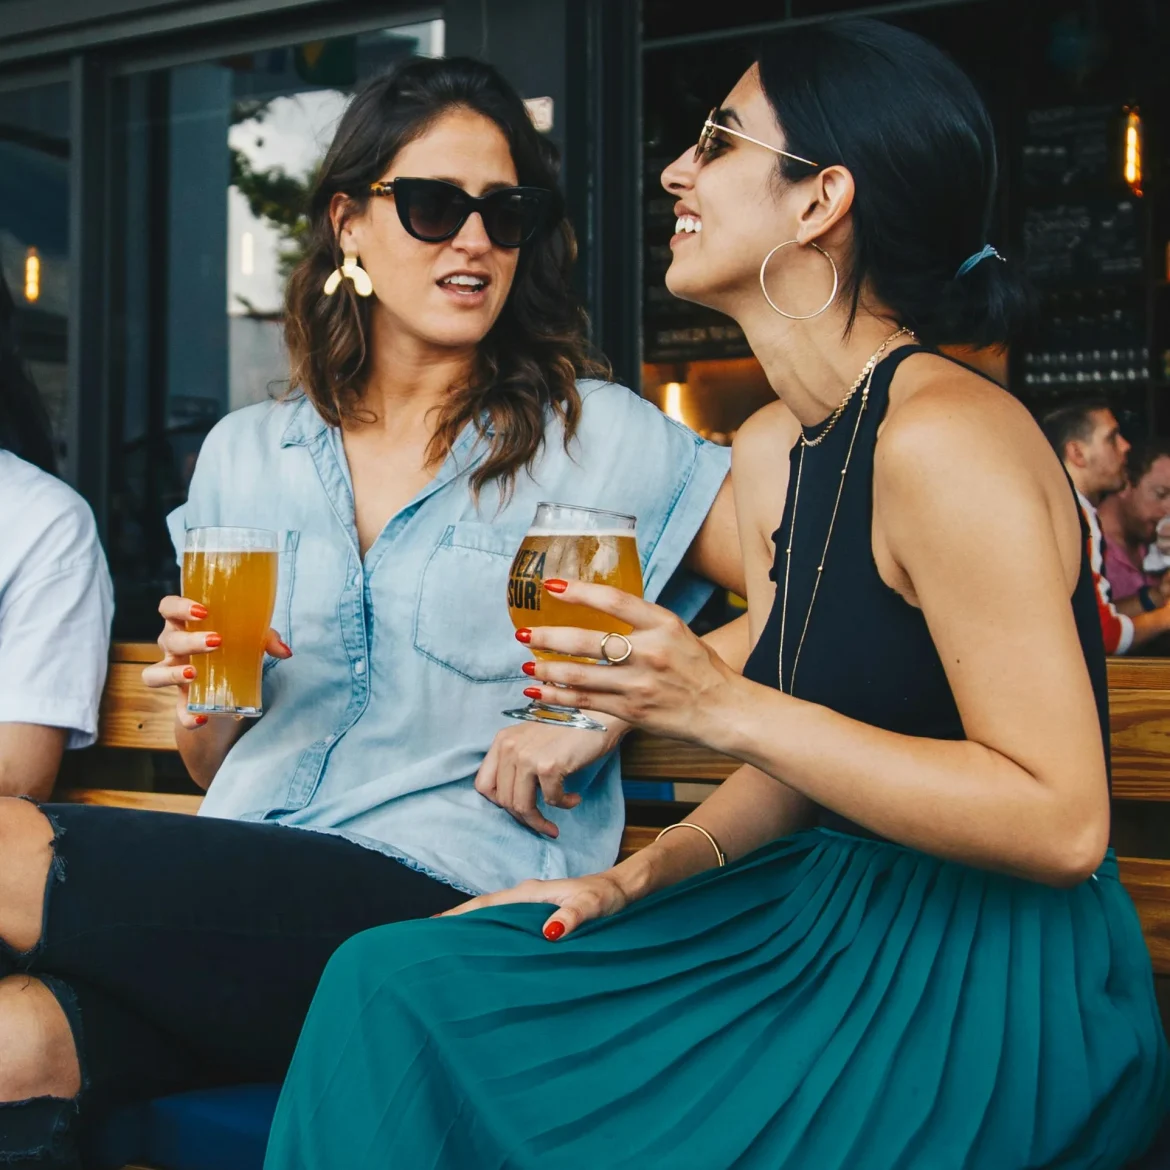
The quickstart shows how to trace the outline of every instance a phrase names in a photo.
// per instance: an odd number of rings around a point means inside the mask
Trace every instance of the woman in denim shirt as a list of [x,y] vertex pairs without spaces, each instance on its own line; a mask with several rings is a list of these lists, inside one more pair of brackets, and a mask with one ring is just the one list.
[[[585,321],[571,294],[572,235],[556,194],[556,164],[516,96],[490,68],[471,61],[413,61],[364,90],[343,118],[314,193],[308,254],[289,284],[287,326],[294,394],[226,417],[206,439],[185,506],[170,518],[177,551],[187,526],[242,525],[279,531],[281,571],[261,720],[204,722],[185,711],[185,686],[219,636],[186,631],[200,599],[164,598],[163,660],[145,673],[150,685],[176,689],[179,751],[207,796],[200,819],[63,806],[49,820],[30,803],[0,803],[0,977],[0,1102],[21,1103],[0,1111],[0,1161],[74,1166],[68,1123],[76,1111],[201,1085],[280,1079],[324,962],[345,938],[372,925],[433,914],[525,878],[578,876],[614,861],[623,821],[615,719],[605,734],[508,722],[500,712],[517,701],[528,651],[515,640],[504,602],[509,564],[542,498],[635,513],[647,595],[689,619],[711,589],[696,574],[742,589],[725,456],[619,385],[586,358]],[[722,634],[723,656],[738,668],[747,654],[739,626]]]

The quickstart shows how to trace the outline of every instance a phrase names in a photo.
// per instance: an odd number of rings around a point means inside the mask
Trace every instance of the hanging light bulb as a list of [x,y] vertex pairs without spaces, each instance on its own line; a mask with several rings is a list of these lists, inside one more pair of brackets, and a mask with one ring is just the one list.
[[41,290],[41,261],[37,248],[29,247],[26,253],[24,272],[24,295],[27,302],[34,303],[39,299]]
[[1128,108],[1126,114],[1124,145],[1124,162],[1123,173],[1125,181],[1136,196],[1140,197],[1142,193],[1142,121],[1137,108]]

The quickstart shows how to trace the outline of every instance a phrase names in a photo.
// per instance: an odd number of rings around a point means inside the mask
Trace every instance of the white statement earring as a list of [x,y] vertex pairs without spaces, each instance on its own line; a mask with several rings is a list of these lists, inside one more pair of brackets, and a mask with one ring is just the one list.
[[768,293],[765,282],[767,266],[774,255],[787,246],[798,243],[796,239],[790,239],[776,246],[766,255],[760,268],[759,279],[762,292],[769,305],[777,314],[792,320],[806,320],[818,316],[827,310],[836,298],[839,286],[839,275],[837,267],[831,256],[816,243],[810,241],[809,246],[826,258],[832,268],[833,278],[832,290],[826,302],[814,312],[802,315],[789,313],[778,307]]
[[356,293],[364,298],[371,295],[373,291],[372,281],[368,273],[361,267],[356,254],[352,253],[345,253],[342,265],[331,273],[324,285],[324,294],[331,297],[338,289],[343,278],[348,278],[353,284]]

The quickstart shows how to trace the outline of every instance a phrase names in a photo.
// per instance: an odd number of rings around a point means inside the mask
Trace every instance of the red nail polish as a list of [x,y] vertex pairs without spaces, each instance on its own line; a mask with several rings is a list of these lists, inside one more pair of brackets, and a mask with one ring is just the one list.
[[222,637],[218,634],[207,634],[205,640],[205,645],[209,648],[218,648],[222,643]]
[[208,616],[208,610],[202,605],[197,603],[193,603],[190,607],[190,617],[194,620],[205,620]]
[[545,925],[543,932],[544,936],[549,942],[554,942],[561,938],[565,932],[565,927],[563,923],[554,919]]
[[196,676],[196,671],[192,666],[188,666],[183,669],[182,675],[185,679],[190,680],[194,679]]
[[535,675],[536,664],[532,661],[527,661],[522,664],[522,669],[525,674],[531,677]]
[[516,630],[515,636],[518,641],[525,644],[529,643],[531,639],[531,630],[527,628],[520,628]]
[[198,726],[202,726],[208,722],[208,716],[204,715],[197,715],[195,721]]
[[544,587],[550,592],[556,594],[563,593],[567,587],[567,582],[562,579],[549,579],[544,581]]
[[541,690],[537,687],[529,687],[524,689],[523,694],[524,696],[534,700],[541,698]]
[[293,652],[291,647],[287,645],[288,644],[282,641],[281,640],[280,645],[283,651],[289,656],[291,656]]

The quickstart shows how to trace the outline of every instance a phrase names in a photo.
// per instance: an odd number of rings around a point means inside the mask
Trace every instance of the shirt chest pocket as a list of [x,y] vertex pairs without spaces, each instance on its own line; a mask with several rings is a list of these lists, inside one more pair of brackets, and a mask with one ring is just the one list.
[[418,588],[414,625],[414,647],[427,658],[469,680],[483,682],[513,681],[524,678],[520,665],[529,657],[515,639],[515,630],[507,611],[507,585],[509,568],[524,534],[475,522],[462,522],[449,526],[425,564]]

